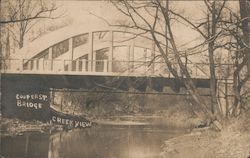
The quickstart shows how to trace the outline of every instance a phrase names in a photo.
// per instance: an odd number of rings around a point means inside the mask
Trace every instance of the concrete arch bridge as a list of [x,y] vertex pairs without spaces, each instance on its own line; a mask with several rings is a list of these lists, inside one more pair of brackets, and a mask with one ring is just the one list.
[[[3,103],[4,107],[12,107],[6,108],[7,114],[10,109],[19,106],[18,101],[27,102],[32,101],[39,102],[39,99],[23,99],[17,98],[17,95],[45,95],[49,98],[50,88],[63,89],[61,88],[78,89],[90,89],[94,87],[98,87],[104,89],[115,88],[123,90],[127,90],[132,87],[140,91],[144,91],[148,88],[158,91],[163,91],[163,87],[170,86],[176,93],[184,85],[174,78],[169,72],[161,58],[156,58],[152,63],[152,58],[161,55],[148,34],[138,35],[138,32],[131,30],[126,30],[119,28],[102,27],[79,29],[65,29],[56,31],[37,40],[31,43],[9,58],[1,62]],[[189,61],[187,65],[193,79],[197,87],[205,88],[209,88],[209,65]],[[23,106],[18,107],[19,114],[25,109],[29,109],[24,103]],[[34,113],[39,116],[47,114],[40,111],[40,113]],[[49,103],[47,99],[44,104],[46,108]]]

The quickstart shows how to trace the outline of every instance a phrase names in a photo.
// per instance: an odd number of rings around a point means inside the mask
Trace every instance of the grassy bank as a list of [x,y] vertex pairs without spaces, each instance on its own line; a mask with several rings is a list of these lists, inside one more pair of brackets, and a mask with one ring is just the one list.
[[195,129],[189,134],[168,140],[165,142],[161,156],[163,158],[249,158],[250,156],[250,115],[249,113],[239,118],[231,120],[227,123],[228,125],[220,132],[216,132],[210,129]]

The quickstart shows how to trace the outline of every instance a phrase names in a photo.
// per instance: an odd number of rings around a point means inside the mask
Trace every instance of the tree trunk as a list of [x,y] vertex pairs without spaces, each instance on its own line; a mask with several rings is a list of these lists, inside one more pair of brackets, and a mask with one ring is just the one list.
[[218,109],[217,108],[218,106],[216,98],[217,98],[216,93],[216,80],[215,69],[215,65],[213,55],[214,57],[213,47],[214,45],[212,41],[210,44],[209,42],[209,49],[208,47],[209,51],[208,50],[209,54],[209,61],[210,77],[210,86],[211,102],[211,112],[214,114],[218,113]]
[[217,101],[216,90],[217,89],[216,82],[215,66],[214,57],[214,40],[216,33],[216,14],[215,1],[213,1],[212,7],[212,11],[211,24],[210,22],[210,18],[208,14],[208,40],[210,40],[210,42],[208,44],[208,50],[209,60],[210,78],[210,85],[211,103],[211,110],[212,114],[219,115],[221,115],[220,114]]
[[[241,27],[243,35],[243,40],[244,44],[239,48],[243,50],[242,52],[244,57],[243,58],[243,62],[241,63],[239,63],[239,52],[237,52],[235,62],[236,69],[234,72],[233,76],[234,86],[233,84],[234,92],[234,96],[235,94],[234,101],[234,105],[233,114],[234,116],[238,116],[241,112],[242,105],[241,90],[244,85],[249,78],[250,76],[250,25],[249,27],[250,21],[250,17],[249,19],[250,11],[250,2],[249,2],[246,0],[239,0],[240,11],[241,21],[242,27]],[[242,80],[240,75],[241,71],[246,64],[247,68],[247,73],[246,75]],[[247,62],[245,63],[244,61],[246,60]],[[240,41],[237,42],[240,43]]]
[[250,2],[247,0],[239,0],[240,9],[240,13],[242,22],[242,25],[243,39],[245,46],[246,44],[246,50],[245,48],[244,52],[246,56],[247,59],[248,57],[248,62],[247,66],[248,70],[248,77],[250,74],[250,25],[249,27],[250,23],[250,17],[249,19],[250,11]]
[[236,52],[235,64],[236,70],[234,72],[233,77],[233,81],[234,97],[234,104],[233,115],[236,116],[240,113],[240,106],[241,98],[240,93],[241,89],[239,89],[240,80],[240,76],[239,61],[239,55],[238,53],[240,52]]
[[[197,106],[205,113],[203,113],[204,115],[198,114],[199,115],[203,117],[205,115],[205,118],[209,119],[208,120],[213,122],[215,120],[214,116],[208,108],[201,98],[190,75],[187,69],[183,63],[181,59],[181,56],[179,52],[175,43],[174,37],[172,31],[170,21],[170,19],[168,15],[168,2],[166,5],[166,9],[167,11],[165,15],[166,17],[166,23],[168,30],[169,36],[169,40],[173,49],[173,51],[175,55],[175,59],[176,59],[179,66],[183,75],[183,76],[187,77],[185,79],[177,74],[172,74],[177,78],[182,79],[183,83],[184,81],[185,86],[196,103],[196,107]],[[214,124],[219,130],[221,130],[221,126],[220,123],[216,122],[218,123]],[[167,62],[167,59],[164,58],[166,62]]]

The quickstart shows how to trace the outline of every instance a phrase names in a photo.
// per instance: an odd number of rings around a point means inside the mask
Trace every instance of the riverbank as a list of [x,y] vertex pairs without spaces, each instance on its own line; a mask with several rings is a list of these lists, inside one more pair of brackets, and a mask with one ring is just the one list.
[[171,116],[167,116],[162,114],[156,114],[148,115],[136,114],[134,115],[121,115],[98,118],[93,118],[91,119],[92,121],[98,123],[96,124],[113,125],[154,125],[165,126],[171,128],[185,129],[190,130],[202,124],[202,119],[200,119],[196,117],[189,117],[186,115],[185,114],[181,115],[176,115],[172,114]]
[[163,148],[163,152],[161,154],[161,158],[250,158],[250,118],[245,116],[240,118],[230,121],[229,125],[224,128],[221,132],[216,132],[210,129],[198,129],[192,130],[191,134],[188,134],[167,140],[164,144]]
[[[87,118],[96,124],[105,125],[155,125],[164,126],[170,128],[178,128],[178,129],[188,131],[193,128],[201,124],[202,120],[198,118],[193,117],[189,113],[182,111],[161,110],[156,113],[144,113],[130,114],[108,115],[110,116],[104,115],[99,115],[101,116],[95,115],[94,116],[88,115],[84,115],[84,118]],[[18,119],[10,118],[6,118],[0,117],[1,127],[1,135],[19,135],[25,132],[48,132],[64,130],[64,128],[62,125],[58,125],[51,123],[43,123],[39,121],[23,121]]]
[[1,136],[7,136],[22,135],[22,133],[27,132],[41,132],[39,133],[47,132],[58,131],[63,130],[63,127],[61,125],[57,125],[53,124],[45,123],[38,121],[23,121],[18,119],[10,118],[6,118],[0,117],[1,129],[0,127]]
[[[244,121],[240,122],[236,120],[233,120],[236,122],[231,124],[221,132],[212,131],[214,130],[207,128],[195,128],[188,134],[183,135],[172,138],[165,141],[161,154],[161,158],[247,158],[250,154],[250,124],[249,120]],[[1,136],[10,136],[21,135],[26,132],[39,132],[39,133],[56,131],[63,130],[63,127],[58,125],[53,125],[48,123],[44,123],[37,121],[22,121],[17,119],[13,119],[1,118]],[[116,117],[117,119],[112,118],[113,121],[105,121],[99,124],[110,125],[141,125],[136,121],[142,121],[144,116],[131,117],[133,116],[124,116],[122,117]],[[153,118],[156,119],[160,119],[157,117],[152,117],[148,116],[143,119],[149,120]],[[178,128],[179,131],[183,129]]]
[[[21,135],[26,132],[38,132],[42,133],[47,132],[51,133],[52,132],[65,130],[65,128],[63,125],[59,125],[51,123],[44,123],[36,120],[28,121],[23,121],[19,119],[13,118],[6,118],[0,117],[0,121],[1,125],[0,131],[2,136],[10,136]],[[131,116],[116,116],[108,118],[103,118],[93,119],[94,124],[101,125],[136,125],[134,126],[143,125],[155,125],[159,124],[164,126],[168,126],[166,123],[162,125],[162,117],[150,116],[135,116],[129,115]]]
[[[105,125],[132,125],[136,126],[141,125],[151,125],[158,126],[156,125],[164,126],[170,128],[188,131],[193,127],[199,124],[200,122],[199,120],[191,119],[187,120],[173,117],[167,117],[156,115],[150,115],[146,116],[142,115],[124,115],[122,116],[114,116],[98,118],[99,119],[95,118],[90,119],[94,124]],[[0,117],[0,121],[1,125],[0,131],[2,136],[10,136],[21,135],[25,132],[41,132],[39,133],[61,131],[65,129],[66,128],[62,125],[58,125],[51,123],[45,123],[38,121],[35,120],[31,121],[23,121],[19,119],[11,118],[6,118]]]

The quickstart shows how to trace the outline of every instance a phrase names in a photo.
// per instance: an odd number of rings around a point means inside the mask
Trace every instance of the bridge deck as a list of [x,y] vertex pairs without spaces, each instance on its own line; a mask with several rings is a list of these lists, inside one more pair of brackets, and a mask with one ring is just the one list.
[[[131,87],[132,87],[140,91],[146,91],[147,87],[153,89],[157,91],[163,91],[163,87],[171,87],[175,91],[179,91],[179,87],[184,87],[183,83],[174,78],[160,77],[131,76],[111,76],[89,75],[72,75],[66,74],[68,75],[58,74],[25,74],[3,73],[1,79],[2,77],[2,85],[14,85],[18,86],[21,85],[25,87],[32,87],[41,86],[45,88],[52,88],[61,89],[65,88],[72,89],[92,89],[97,87],[102,88],[106,90],[118,89],[127,91]],[[209,88],[210,84],[209,79],[194,79],[196,86],[202,88]]]
[[[66,75],[89,76],[106,76],[143,77],[159,77],[174,78],[167,68],[166,64],[162,62],[155,62],[151,63],[147,61],[123,61],[93,60],[89,61],[84,59],[84,60],[58,60],[32,59],[34,60],[29,59],[27,63],[25,59],[9,59],[2,62],[1,68],[1,73],[16,74],[27,74],[60,75]],[[188,63],[187,66],[188,69],[192,78],[197,79],[210,79],[209,74],[209,69],[208,65],[197,63]],[[228,77],[221,74],[217,70],[217,79],[227,79],[231,80],[233,77]],[[176,69],[180,76],[182,75],[180,70]],[[228,67],[228,64],[224,66],[224,67]],[[109,66],[112,65],[112,68]]]

